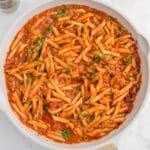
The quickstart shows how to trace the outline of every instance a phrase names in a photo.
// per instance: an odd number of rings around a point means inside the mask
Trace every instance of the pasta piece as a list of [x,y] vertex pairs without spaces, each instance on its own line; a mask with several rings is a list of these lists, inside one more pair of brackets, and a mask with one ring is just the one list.
[[16,104],[19,110],[23,113],[24,111],[23,112],[23,107],[20,99],[17,93],[15,91],[13,94],[13,99],[15,103],[16,101]]
[[101,24],[96,27],[91,33],[94,37],[95,34],[98,34],[103,27],[105,26],[106,22],[104,19]]
[[47,42],[48,44],[57,49],[59,49],[59,45],[50,39],[48,39]]
[[23,102],[26,102],[28,98],[31,86],[31,81],[30,79],[26,89],[25,94],[24,92]]
[[128,92],[126,92],[120,96],[113,101],[114,106],[118,101],[119,101],[123,99],[127,96]]
[[133,83],[131,82],[129,83],[122,89],[115,94],[114,97],[115,98],[129,91],[130,88],[132,87]]
[[72,47],[68,47],[63,49],[59,51],[59,55],[60,55],[72,50],[73,51],[82,49],[81,48],[81,46],[70,46]]
[[60,122],[65,123],[69,123],[69,120],[65,119],[66,118],[59,117],[52,115],[54,116],[52,116],[54,120]]
[[50,114],[54,114],[58,113],[62,111],[67,107],[70,105],[66,104],[60,108],[53,110],[48,109],[48,111]]
[[37,108],[37,101],[39,101],[35,98],[32,98],[32,114],[35,115]]
[[55,89],[60,95],[65,96],[65,95],[55,82],[52,80],[50,80],[51,84],[53,85]]
[[96,96],[97,97],[92,98],[90,102],[93,103],[94,103],[101,99],[102,97],[110,92],[110,88],[109,88],[105,90]]
[[33,30],[38,26],[39,26],[39,24],[46,18],[44,16],[39,19],[38,20],[32,27],[32,31]]
[[91,123],[87,125],[86,129],[92,128],[96,126],[99,122],[100,121],[100,117],[98,117],[94,119]]
[[83,133],[80,128],[75,128],[74,131],[77,135],[82,137],[83,135]]
[[86,20],[89,20],[87,19],[93,16],[93,13],[88,13],[84,15],[77,19],[82,22]]
[[65,68],[68,68],[68,65],[64,62],[58,58],[54,57],[54,59],[57,63]]
[[68,103],[71,103],[72,100],[69,98],[65,96],[63,96],[53,91],[54,92],[52,92],[54,96],[63,100]]
[[43,129],[47,129],[49,127],[44,123],[39,122],[32,120],[28,121],[28,123],[32,125]]
[[17,104],[12,103],[12,105],[15,110],[22,118],[26,118],[25,114],[20,111],[16,105]]
[[101,43],[97,43],[97,44],[102,52],[102,53],[110,55],[117,57],[121,57],[122,56],[118,53],[110,51],[104,49],[103,45]]
[[74,98],[72,101],[72,104],[75,104],[81,96],[81,92],[79,92]]
[[76,57],[75,63],[79,63],[82,59],[86,61],[88,61],[88,58],[86,57],[86,53],[88,53],[88,52],[91,48],[91,46],[89,46],[83,50],[77,58]]
[[95,97],[97,92],[96,91],[96,90],[93,84],[91,84],[90,87],[91,94],[91,98]]
[[[32,88],[31,92],[32,91],[30,95],[32,97],[36,92],[42,84],[44,82],[45,78],[43,77],[42,77],[38,80],[37,80],[35,84],[37,85],[33,88]],[[30,88],[30,87],[29,86],[29,88]]]
[[55,36],[59,36],[59,32],[55,26],[51,26],[53,32]]
[[63,40],[66,40],[70,37],[69,36],[68,34],[64,34],[62,35],[61,35],[55,38],[54,39],[55,42],[59,42]]
[[52,139],[62,142],[66,142],[64,141],[66,140],[59,135],[52,134],[50,131],[48,134],[47,132],[47,136],[51,138]]
[[70,20],[70,17],[66,16],[68,17],[64,17],[58,18],[58,21],[61,22]]

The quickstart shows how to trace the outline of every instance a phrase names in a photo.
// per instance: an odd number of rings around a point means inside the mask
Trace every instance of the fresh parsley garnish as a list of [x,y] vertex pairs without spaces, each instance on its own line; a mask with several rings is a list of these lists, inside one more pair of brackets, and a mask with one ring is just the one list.
[[58,10],[56,13],[57,18],[59,18],[67,16],[65,9],[61,10]]
[[28,100],[24,103],[27,104],[30,106],[32,105],[32,100]]
[[89,73],[94,74],[96,72],[96,68],[93,67],[89,67],[88,70]]
[[131,77],[128,73],[125,77],[126,80],[130,80]]
[[88,121],[91,122],[95,119],[95,116],[93,115],[89,115],[88,117]]
[[131,64],[133,56],[131,54],[127,59],[127,62],[126,60],[125,64],[127,67],[130,63]]
[[47,36],[50,32],[50,28],[49,27],[45,28],[45,30],[43,32],[43,38],[46,38]]
[[71,136],[71,131],[68,127],[67,129],[64,129],[61,133],[62,137],[66,140],[70,138]]
[[94,55],[93,57],[93,61],[98,64],[98,62],[99,64],[101,60],[102,60],[100,56],[98,55]]
[[66,73],[70,75],[70,77],[72,77],[72,73],[71,75],[72,70],[72,66],[69,65],[66,69],[65,72]]
[[118,28],[119,33],[124,33],[126,30],[123,28]]
[[85,110],[80,113],[84,116],[90,115],[89,114],[89,112]]

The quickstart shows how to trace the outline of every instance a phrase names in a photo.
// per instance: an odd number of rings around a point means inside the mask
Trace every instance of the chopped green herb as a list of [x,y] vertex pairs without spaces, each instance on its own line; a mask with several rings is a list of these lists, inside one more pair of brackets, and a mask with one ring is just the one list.
[[30,53],[31,53],[31,48],[27,47],[27,52]]
[[43,43],[43,39],[42,38],[38,38],[35,42],[35,43],[37,46],[36,47],[33,51],[33,52],[38,54],[39,56],[40,50],[42,47]]
[[130,76],[131,77],[128,73],[125,77],[126,80],[130,80]]
[[41,48],[43,43],[43,39],[41,38],[37,39],[36,42],[37,46]]
[[86,111],[82,111],[81,113],[84,117],[85,116],[89,115],[88,111],[84,110]]
[[98,75],[96,75],[92,80],[92,82],[95,82],[100,80],[100,76]]
[[33,62],[37,65],[40,65],[41,63],[41,61],[39,60],[37,60]]
[[26,78],[28,79],[24,80],[23,84],[24,82],[24,85],[26,85],[30,82],[30,78]]
[[31,60],[33,62],[38,61],[38,58],[36,57],[32,57]]
[[68,66],[65,71],[65,73],[68,73],[72,78],[72,73],[71,75],[72,70],[72,66]]
[[112,88],[110,88],[110,94],[113,94],[114,93],[114,89]]
[[127,62],[126,60],[125,64],[127,67],[132,61],[132,55],[130,55],[127,59]]
[[88,119],[89,122],[92,122],[95,118],[95,116],[91,115],[89,115],[87,119]]
[[96,68],[90,67],[89,69],[88,67],[88,72],[92,74],[94,74],[96,72]]
[[65,9],[61,10],[58,10],[56,13],[57,18],[59,18],[67,16]]
[[124,33],[126,30],[123,28],[118,28],[118,30],[120,33]]
[[29,100],[24,103],[27,104],[30,106],[32,105],[32,100]]
[[98,55],[94,55],[93,57],[93,61],[98,64],[99,62],[100,64],[101,59],[102,58]]
[[33,52],[39,54],[40,50],[41,49],[36,48],[38,49],[34,49]]
[[50,32],[50,28],[48,27],[44,30],[43,34],[43,38],[46,38],[47,36]]
[[70,72],[72,71],[72,66],[68,66],[67,71]]
[[67,129],[64,129],[61,133],[62,137],[66,140],[70,138],[71,136],[71,131],[68,127]]

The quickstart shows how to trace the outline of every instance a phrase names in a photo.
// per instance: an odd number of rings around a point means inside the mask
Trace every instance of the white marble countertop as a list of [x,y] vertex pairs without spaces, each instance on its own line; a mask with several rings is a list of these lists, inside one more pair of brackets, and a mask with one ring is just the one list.
[[[149,101],[145,107],[143,112],[140,115],[134,124],[132,124],[131,128],[126,131],[115,143],[119,149],[120,150],[150,150],[150,118],[149,120],[150,112],[150,99]],[[132,19],[132,21],[136,23],[138,29],[150,40],[150,10],[149,5],[150,7],[150,1],[148,0],[102,0],[104,1],[108,1],[106,2],[111,3],[117,7],[125,14]],[[0,112],[0,149],[3,150],[46,150],[45,148],[41,147],[28,139],[27,139],[15,128],[4,114]],[[16,12],[15,12],[11,14],[5,14],[1,12],[0,13],[0,45],[1,43],[3,38],[5,34],[9,28],[16,18],[17,18],[21,15],[26,11],[30,9],[48,1],[50,0],[21,0],[20,3],[19,7]]]

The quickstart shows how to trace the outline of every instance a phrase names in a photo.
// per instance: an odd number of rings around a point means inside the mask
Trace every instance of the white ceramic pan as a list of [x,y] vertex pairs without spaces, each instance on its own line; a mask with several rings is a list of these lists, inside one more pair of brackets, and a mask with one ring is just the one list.
[[[122,15],[121,14],[121,13],[111,6],[97,2],[96,0],[95,1],[89,0],[80,0],[82,1],[76,0],[50,0],[50,1],[26,13],[20,18],[18,20],[12,27],[6,36],[4,40],[0,46],[0,70],[1,68],[0,75],[0,107],[2,111],[3,112],[8,116],[12,123],[13,124],[25,135],[37,143],[51,149],[64,150],[68,149],[75,150],[73,149],[82,150],[84,149],[89,150],[96,149],[106,144],[113,143],[116,138],[118,138],[118,136],[121,132],[123,134],[125,128],[131,123],[133,119],[137,117],[140,110],[144,108],[143,104],[147,104],[145,102],[149,99],[150,95],[148,90],[150,89],[150,83],[149,79],[150,75],[150,59],[149,46],[147,42],[143,36],[139,33],[135,27],[128,18]],[[13,39],[17,32],[29,19],[30,18],[36,14],[37,14],[46,9],[57,6],[64,4],[81,4],[90,6],[103,11],[115,18],[129,30],[137,41],[139,49],[139,53],[141,60],[142,83],[140,90],[138,93],[137,98],[135,102],[133,110],[128,116],[126,121],[117,129],[112,132],[107,136],[101,139],[94,141],[86,143],[76,144],[70,145],[57,143],[50,140],[45,139],[45,138],[38,135],[23,125],[12,111],[9,105],[6,90],[4,71],[3,66],[4,64],[7,51]]]

